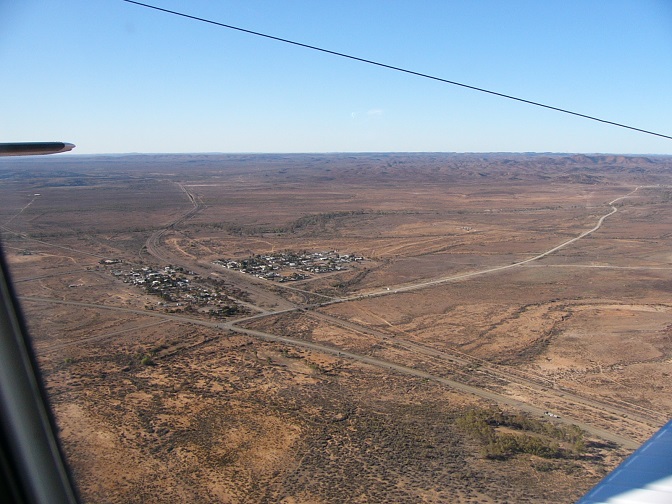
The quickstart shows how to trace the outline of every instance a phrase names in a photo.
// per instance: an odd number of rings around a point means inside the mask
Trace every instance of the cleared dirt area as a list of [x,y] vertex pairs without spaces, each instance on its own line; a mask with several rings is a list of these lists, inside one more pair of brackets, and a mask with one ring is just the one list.
[[[662,157],[484,154],[347,154],[339,155],[243,155],[80,156],[0,162],[0,226],[3,244],[61,431],[61,438],[85,502],[541,502],[573,502],[672,415],[670,376],[672,372],[672,233],[672,160]],[[227,262],[264,256],[264,275],[273,269],[276,255],[305,252],[362,256],[324,274],[310,272],[304,264],[283,265],[301,281],[275,281],[226,267]]]

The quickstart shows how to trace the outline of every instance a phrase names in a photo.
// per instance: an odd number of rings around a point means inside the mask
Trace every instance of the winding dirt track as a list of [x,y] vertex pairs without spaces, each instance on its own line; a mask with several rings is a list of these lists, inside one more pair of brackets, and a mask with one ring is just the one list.
[[418,290],[446,283],[467,279],[472,277],[494,273],[526,265],[530,263],[544,258],[599,230],[606,219],[617,212],[618,208],[615,203],[630,196],[641,188],[637,186],[634,190],[625,195],[608,202],[612,210],[599,218],[597,223],[593,228],[546,251],[533,257],[505,265],[439,278],[431,280],[416,282],[399,286],[390,286],[385,288],[370,292],[342,298],[338,298],[322,304],[334,304],[349,301],[353,301],[366,298],[377,297]]
[[182,215],[168,224],[163,228],[154,232],[147,240],[145,246],[147,252],[163,263],[171,263],[170,259],[164,256],[161,251],[161,240],[163,236],[168,230],[172,229],[177,225],[196,215],[201,211],[206,208],[206,205],[186,188],[183,184],[177,183],[179,187],[187,196],[192,204],[192,208]]

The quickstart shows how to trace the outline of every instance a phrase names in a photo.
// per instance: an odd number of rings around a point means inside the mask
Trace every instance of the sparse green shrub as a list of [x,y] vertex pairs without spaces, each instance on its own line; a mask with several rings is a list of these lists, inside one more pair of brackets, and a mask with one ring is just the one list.
[[141,362],[141,364],[147,366],[155,366],[156,364],[152,358],[150,354],[146,354],[142,357]]

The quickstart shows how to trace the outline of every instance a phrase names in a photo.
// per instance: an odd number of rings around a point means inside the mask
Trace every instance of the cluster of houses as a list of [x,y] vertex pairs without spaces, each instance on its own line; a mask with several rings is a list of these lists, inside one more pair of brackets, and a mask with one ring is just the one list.
[[165,308],[172,308],[172,312],[180,311],[204,313],[212,316],[227,317],[240,313],[245,310],[228,297],[225,292],[216,287],[202,285],[197,274],[179,267],[166,266],[160,269],[145,267],[128,271],[120,270],[112,270],[113,275],[121,278],[123,282],[138,286],[144,289],[147,293],[156,295],[163,299],[156,304]]
[[322,252],[295,252],[287,251],[278,253],[262,255],[254,255],[247,258],[238,260],[228,259],[220,259],[212,262],[218,265],[262,278],[280,282],[298,281],[310,278],[310,273],[320,274],[347,270],[346,264],[365,260],[362,256],[358,256],[354,254],[340,254],[334,250]]

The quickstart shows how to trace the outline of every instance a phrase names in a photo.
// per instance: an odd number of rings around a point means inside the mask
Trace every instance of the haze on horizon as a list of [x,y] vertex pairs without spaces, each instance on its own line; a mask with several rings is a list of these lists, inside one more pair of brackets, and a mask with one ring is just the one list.
[[[353,152],[538,152],[672,154],[672,141],[614,127],[387,70],[156,12],[116,0],[94,3],[78,0],[55,3],[33,0],[0,6],[0,64],[10,71],[0,98],[0,141],[64,140],[78,145],[73,154],[213,152],[234,153]],[[500,92],[665,134],[672,134],[672,102],[668,99],[672,68],[667,64],[672,50],[672,5],[662,0],[639,1],[499,2],[408,2],[391,4],[381,1],[318,3],[303,0],[290,3],[156,0],[155,5]]]

